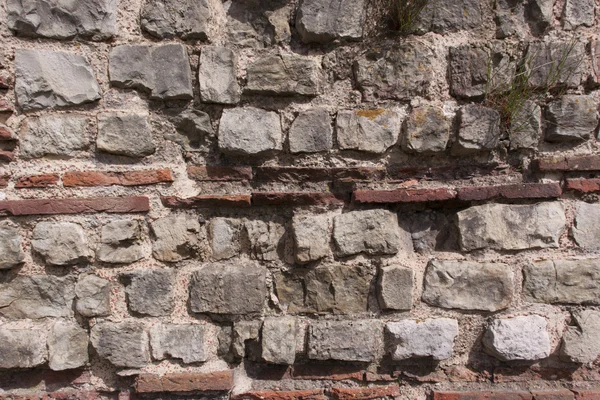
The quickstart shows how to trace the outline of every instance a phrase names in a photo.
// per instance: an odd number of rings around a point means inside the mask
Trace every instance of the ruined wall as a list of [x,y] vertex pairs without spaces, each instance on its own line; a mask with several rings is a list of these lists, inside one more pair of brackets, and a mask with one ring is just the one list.
[[597,143],[600,96],[600,1],[590,0],[431,0],[419,14],[396,11],[395,0],[0,0],[0,399],[357,399],[600,399],[600,309],[600,148]]

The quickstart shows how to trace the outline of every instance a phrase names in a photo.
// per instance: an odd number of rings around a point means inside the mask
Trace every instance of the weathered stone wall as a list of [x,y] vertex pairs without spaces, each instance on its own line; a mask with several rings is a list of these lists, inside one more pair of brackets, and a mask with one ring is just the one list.
[[430,0],[408,32],[400,33],[394,0],[0,0],[0,399],[327,399],[600,399],[600,174],[600,147],[597,142],[600,98],[600,0]]

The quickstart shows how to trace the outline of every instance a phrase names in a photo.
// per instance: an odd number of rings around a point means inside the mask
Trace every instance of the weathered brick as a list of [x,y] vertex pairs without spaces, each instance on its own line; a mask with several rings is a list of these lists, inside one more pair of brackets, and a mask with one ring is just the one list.
[[401,203],[408,203],[444,201],[456,198],[456,190],[445,188],[424,188],[422,189],[407,189],[385,190],[354,190],[352,199],[354,203],[365,204]]
[[397,397],[401,394],[399,386],[394,386],[359,388],[337,388],[335,387],[330,390],[331,396],[339,400],[361,400],[376,399],[388,397]]
[[251,167],[237,167],[215,166],[190,166],[187,168],[188,176],[192,179],[202,181],[251,181],[253,176]]
[[134,385],[135,391],[139,393],[170,392],[214,391],[228,391],[232,389],[233,385],[233,370],[202,374],[200,373],[170,373],[163,375],[141,374],[137,376]]
[[600,191],[600,178],[580,179],[566,179],[566,190],[573,190],[582,193],[588,193]]
[[59,176],[56,174],[41,174],[43,175],[38,175],[19,177],[15,184],[15,188],[42,188],[58,184]]
[[0,150],[0,161],[3,162],[9,163],[15,160],[15,155],[13,151]]
[[255,180],[270,182],[274,181],[286,183],[294,182],[339,180],[337,181],[361,181],[380,180],[385,178],[386,172],[385,168],[377,167],[317,168],[308,167],[256,167],[255,172]]
[[312,390],[281,391],[261,391],[249,392],[231,397],[237,400],[247,399],[254,400],[326,400],[327,398],[324,394],[324,389],[316,389]]
[[573,392],[575,393],[576,399],[577,400],[596,400],[600,399],[600,390],[582,390],[574,389]]
[[495,198],[514,199],[539,198],[553,198],[560,197],[563,192],[559,183],[551,182],[553,183],[532,183],[492,186],[478,186],[457,188],[457,198],[464,201],[481,200],[486,200]]
[[530,392],[507,391],[499,391],[495,392],[485,391],[471,391],[469,392],[434,392],[433,396],[433,400],[532,400],[532,396]]
[[319,205],[344,204],[344,200],[332,193],[327,193],[309,192],[305,193],[301,192],[291,193],[261,192],[252,192],[252,204],[258,206],[276,206],[285,205],[302,206]]
[[251,205],[251,195],[239,194],[241,195],[202,195],[189,198],[182,198],[174,196],[161,196],[161,200],[164,206],[170,208],[180,208],[184,209],[199,208],[222,207],[247,207]]
[[18,138],[15,133],[11,129],[4,125],[0,124],[0,141],[13,141],[18,140]]
[[44,215],[67,214],[96,213],[130,213],[145,212],[149,211],[149,199],[146,197],[123,197],[121,198],[111,197],[105,198],[63,199],[46,199],[14,200],[0,201],[0,215],[4,216],[9,215],[15,216],[24,215]]
[[541,158],[536,161],[537,167],[540,171],[596,171],[600,170],[600,155],[585,155],[581,156],[575,156],[571,157],[565,156],[557,156]]
[[68,172],[62,175],[63,186],[68,187],[72,187],[81,186],[85,187],[118,185],[129,186],[148,185],[162,183],[172,182],[171,169],[162,169],[158,170],[148,170],[134,171],[112,172],[94,171]]

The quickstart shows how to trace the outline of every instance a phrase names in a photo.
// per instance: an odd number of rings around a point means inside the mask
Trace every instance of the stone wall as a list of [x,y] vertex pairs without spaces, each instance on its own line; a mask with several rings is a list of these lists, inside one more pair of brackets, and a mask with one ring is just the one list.
[[394,0],[0,0],[0,399],[365,399],[380,398],[456,400],[491,399],[600,399],[600,147],[597,142],[600,98],[600,0],[430,0],[410,26],[398,17]]

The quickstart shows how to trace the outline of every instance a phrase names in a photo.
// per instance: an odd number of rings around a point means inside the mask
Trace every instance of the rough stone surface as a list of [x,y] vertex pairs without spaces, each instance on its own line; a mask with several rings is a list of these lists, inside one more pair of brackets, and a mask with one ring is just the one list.
[[0,224],[0,270],[5,269],[9,269],[22,263],[25,259],[25,255],[22,246],[22,238],[19,232],[18,228],[6,221],[2,221]]
[[74,278],[70,276],[62,277],[47,275],[34,275],[32,276],[17,276],[14,280],[0,285],[0,315],[10,319],[20,319],[24,318],[37,319],[48,317],[58,318],[63,317],[69,317],[73,315],[72,305],[75,294],[74,287]]
[[377,289],[379,304],[382,309],[391,310],[408,310],[412,309],[413,295],[413,287],[414,273],[412,269],[398,266],[389,266],[381,268],[379,273],[377,285]]
[[155,220],[150,224],[154,237],[153,246],[153,256],[159,260],[167,262],[177,262],[191,257],[195,254],[198,244],[198,234],[200,230],[200,224],[196,218],[191,218],[185,214],[180,215],[173,215]]
[[185,364],[202,362],[206,361],[208,357],[205,347],[205,338],[206,330],[203,325],[193,324],[158,324],[150,328],[150,343],[152,351],[152,357],[156,360],[163,360],[168,357],[181,359]]
[[330,230],[331,221],[329,217],[325,215],[308,216],[304,215],[295,215],[292,221],[292,231],[294,243],[294,251],[295,261],[300,264],[316,261],[331,255],[330,240],[331,235]]
[[393,360],[402,360],[412,358],[430,357],[434,360],[442,360],[450,358],[453,354],[454,341],[458,334],[458,321],[454,319],[444,318],[435,318],[437,319],[416,320],[405,320],[398,322],[391,322],[386,324],[386,337],[388,350],[391,355]]
[[135,321],[128,320],[116,323],[112,322],[100,322],[92,327],[90,335],[90,341],[99,356],[107,360],[116,367],[139,368],[144,367],[150,360],[148,335],[142,323]]
[[323,108],[316,108],[300,113],[296,118],[292,124],[289,131],[289,145],[291,153],[311,153],[327,151],[332,149],[333,145],[333,130],[330,116],[328,111]]
[[450,124],[447,118],[443,115],[443,110],[437,107],[429,106],[421,106],[413,109],[409,116],[405,120],[402,127],[401,144],[403,150],[410,153],[429,154],[441,153],[445,151],[450,137]]
[[424,212],[399,215],[399,221],[401,221],[401,225],[411,232],[413,244],[415,251],[425,253],[442,250],[453,250],[458,248],[458,240],[457,229],[451,218],[443,213],[434,211],[426,211]]
[[361,253],[373,255],[395,254],[402,249],[402,233],[398,225],[398,220],[396,215],[388,211],[379,209],[380,210],[357,211],[349,212],[335,217],[333,227],[333,238],[336,248],[336,254],[341,257],[349,256]]
[[95,101],[101,98],[101,91],[90,65],[84,57],[76,54],[43,50],[16,50],[15,55],[15,73],[16,77],[15,90],[17,101],[20,107],[25,110],[41,109],[51,107],[61,107],[78,105]]
[[283,247],[283,236],[285,232],[285,227],[276,221],[266,220],[247,220],[244,224],[250,246],[250,250],[252,258],[265,261],[274,261],[278,260]]
[[481,2],[477,0],[460,0],[451,2],[447,2],[443,0],[434,0],[427,2],[425,7],[418,16],[417,21],[413,30],[418,33],[423,33],[429,31],[446,34],[446,33],[472,29],[479,27],[484,23],[485,2]]
[[497,311],[508,307],[513,297],[513,274],[509,265],[498,263],[484,263],[465,261],[449,261],[431,260],[429,264],[425,275],[424,284],[423,301],[431,305],[446,308],[455,308],[467,310]]
[[110,315],[111,310],[110,303],[110,284],[108,280],[99,277],[95,275],[87,274],[80,277],[75,287],[76,301],[76,311],[81,315],[85,317],[101,317]]
[[143,5],[140,16],[140,23],[143,30],[149,34],[157,38],[166,39],[177,37],[186,40],[198,39],[203,40],[211,39],[215,36],[217,28],[217,20],[223,12],[221,2],[213,0],[203,0],[191,2],[183,0],[149,0]]
[[101,236],[101,245],[97,253],[97,258],[101,261],[109,263],[124,264],[135,262],[143,257],[143,249],[139,241],[141,238],[141,230],[139,221],[133,220],[117,220],[106,224],[102,227]]
[[490,52],[484,48],[478,47],[473,47],[469,45],[454,47],[450,48],[450,82],[451,94],[457,97],[468,98],[479,97],[484,95],[488,82],[489,74]]
[[362,38],[363,34],[363,28],[366,15],[365,0],[329,0],[325,1],[313,0],[303,0],[300,4],[296,18],[296,27],[303,42],[308,43],[323,43],[330,42],[337,39],[346,40],[354,40]]
[[308,358],[315,360],[328,360],[351,361],[369,362],[375,359],[382,335],[382,326],[380,322],[376,320],[363,320],[361,321],[316,321],[311,323],[309,327],[308,340]]
[[205,144],[207,140],[215,136],[215,131],[212,125],[210,116],[206,113],[199,110],[194,109],[192,110],[186,110],[175,115],[172,119],[176,127],[176,134],[165,133],[164,137],[179,144],[187,151],[196,151]]
[[581,310],[573,312],[573,319],[577,326],[568,326],[562,338],[562,345],[560,351],[560,357],[572,362],[587,364],[592,363],[597,359],[600,354],[600,312],[595,310]]
[[47,359],[47,350],[45,334],[43,326],[35,329],[27,328],[14,328],[2,326],[0,329],[0,368],[32,368],[44,364]]
[[422,44],[416,43],[407,43],[386,51],[383,56],[368,53],[357,60],[354,64],[354,69],[358,85],[363,94],[364,99],[368,101],[379,99],[410,100],[416,96],[427,97],[430,93],[432,84],[435,80],[435,73],[433,61],[435,57],[431,49]]
[[70,39],[78,37],[94,40],[104,40],[113,37],[117,32],[117,14],[118,0],[84,0],[72,1],[60,0],[56,1],[46,0],[29,1],[25,0],[8,0],[6,6],[8,28],[20,36],[52,38],[53,39]]
[[297,269],[289,273],[278,272],[275,276],[275,288],[281,306],[292,312],[322,313],[331,312],[338,314],[361,313],[367,310],[370,286],[375,274],[371,269],[359,265],[349,266],[339,264],[327,266],[321,266],[308,270]]
[[27,118],[22,126],[20,136],[20,148],[21,156],[25,158],[36,158],[48,155],[52,156],[71,157],[77,154],[77,152],[86,149],[90,144],[90,139],[88,135],[87,128],[90,121],[86,116],[74,114],[64,114],[60,115],[43,115],[39,117],[33,117]]
[[493,321],[486,331],[483,337],[484,350],[503,361],[525,360],[532,361],[542,359],[548,357],[551,351],[549,335],[547,329],[547,322],[545,318],[537,315],[532,315],[528,316],[521,316],[505,319],[497,319]]
[[475,104],[470,104],[461,108],[458,113],[459,126],[458,131],[458,139],[452,148],[452,155],[467,155],[485,151],[490,151],[494,149],[498,146],[500,137],[500,114],[495,110]]
[[581,25],[589,27],[593,26],[594,22],[594,18],[595,0],[566,0],[563,11],[562,22],[565,29],[574,29]]
[[511,122],[509,134],[510,140],[510,145],[512,149],[536,149],[539,142],[542,123],[542,114],[541,107],[534,102],[529,100],[523,103],[521,110],[516,113]]
[[271,317],[265,318],[262,328],[262,338],[261,342],[262,354],[262,359],[268,363],[288,365],[294,364],[296,351],[296,340],[297,330],[295,317]]
[[75,324],[63,321],[56,321],[53,325],[50,331],[47,339],[49,356],[49,368],[55,371],[59,371],[77,368],[81,367],[87,364],[89,358],[88,353],[88,335],[86,330]]
[[581,248],[595,250],[600,249],[600,240],[598,239],[600,234],[600,205],[596,204],[591,204],[584,202],[577,202],[575,214],[575,222],[571,232],[576,242]]
[[561,142],[586,140],[593,136],[598,124],[597,109],[597,100],[593,97],[589,95],[566,95],[558,100],[551,102],[548,106],[546,115],[547,125],[547,129],[545,133],[545,140],[553,142]]
[[206,46],[202,48],[200,57],[198,78],[200,89],[200,96],[202,101],[207,103],[230,104],[237,104],[240,100],[241,92],[240,87],[237,81],[237,57],[233,51],[223,47]]
[[320,60],[317,58],[282,53],[277,55],[268,55],[257,59],[247,68],[247,85],[245,89],[247,92],[265,94],[286,96],[290,95],[309,96],[317,96],[321,91],[322,71],[320,65]]
[[213,258],[219,260],[228,259],[237,256],[241,250],[241,235],[242,223],[240,219],[222,218],[214,218],[209,225],[208,232]]
[[534,42],[530,43],[527,50],[526,59],[530,59],[529,63],[531,72],[529,75],[529,85],[542,88],[559,84],[571,87],[576,87],[580,84],[582,77],[582,61],[585,54],[585,47],[583,43],[579,42],[564,42],[555,40],[547,42]]
[[127,301],[129,309],[134,313],[156,317],[170,315],[174,307],[173,293],[174,273],[172,269],[144,269],[144,270],[128,272],[122,276],[126,281],[125,292],[127,296]]
[[524,291],[526,298],[530,301],[550,303],[593,304],[600,304],[600,259],[582,259],[580,260],[544,260],[532,262],[524,267]]
[[525,15],[532,34],[535,36],[542,36],[551,28],[553,20],[553,8],[555,1],[553,0],[530,0],[525,6]]
[[113,154],[131,157],[142,157],[147,156],[155,152],[155,147],[152,137],[152,130],[148,120],[148,114],[142,113],[108,112],[99,114],[97,118],[98,124],[98,135],[96,143],[99,150]]
[[559,246],[559,239],[565,228],[566,221],[563,206],[559,203],[548,202],[531,205],[518,205],[488,204],[472,207],[457,213],[460,236],[460,247],[465,251],[486,248],[508,250],[517,250],[537,248],[555,248]]
[[252,107],[243,107],[245,108],[228,109],[224,110],[220,122],[218,137],[218,142],[220,150],[227,153],[245,155],[264,155],[282,150],[283,146],[283,134],[280,119],[277,113],[264,110]]
[[337,139],[340,149],[364,151],[371,153],[383,153],[397,142],[399,136],[401,124],[401,118],[397,110],[374,109],[376,110],[339,111],[337,115],[336,124]]
[[223,265],[211,264],[204,266],[192,274],[189,288],[190,304],[191,310],[196,313],[235,314],[242,314],[257,313],[262,311],[267,293],[266,286],[266,277],[267,271],[264,266],[252,265]]
[[246,343],[251,347],[250,343],[257,341],[261,327],[261,321],[239,321],[234,323],[233,329],[232,350],[233,355],[238,358],[244,358],[246,355]]
[[84,264],[90,261],[91,255],[88,247],[86,235],[82,227],[78,224],[67,222],[40,222],[35,227],[33,231],[33,236],[31,244],[34,251],[42,257],[47,264],[61,266],[68,266],[78,264]]
[[186,49],[182,44],[165,44],[155,46],[133,45],[121,45],[113,48],[109,55],[109,72],[111,85],[120,88],[131,88],[150,93],[150,99],[165,100],[173,99],[190,100],[193,96],[191,70]]

